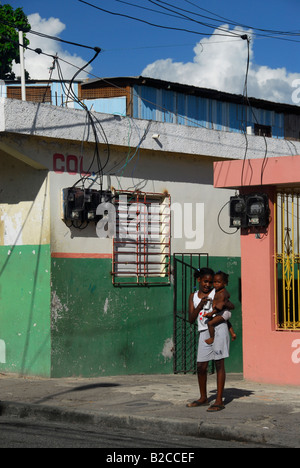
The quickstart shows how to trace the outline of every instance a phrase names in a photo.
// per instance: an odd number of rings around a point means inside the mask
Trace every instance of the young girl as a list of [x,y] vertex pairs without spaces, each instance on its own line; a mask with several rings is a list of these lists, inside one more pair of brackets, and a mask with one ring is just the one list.
[[204,341],[209,338],[208,328],[207,324],[209,320],[204,316],[206,312],[205,307],[210,307],[215,295],[215,291],[213,287],[214,273],[211,269],[204,268],[195,272],[195,277],[199,284],[199,290],[191,294],[189,300],[189,322],[193,323],[197,320],[198,324],[199,336],[197,359],[197,372],[198,384],[200,392],[200,399],[187,404],[188,408],[209,405],[207,395],[207,373],[209,361],[214,360],[217,374],[217,394],[215,403],[210,406],[207,411],[212,412],[224,409],[223,398],[223,392],[226,378],[225,365],[225,359],[229,357],[229,337],[228,328],[226,323],[220,324],[217,330],[215,340],[211,346]]
[[210,336],[210,339],[205,340],[208,345],[214,343],[215,327],[221,323],[227,322],[229,331],[233,340],[236,340],[236,335],[230,322],[231,314],[230,310],[234,309],[234,305],[229,301],[230,295],[226,289],[226,287],[228,284],[229,275],[220,271],[214,275],[214,279],[213,284],[215,292],[214,299],[212,303],[212,310],[204,315],[204,317],[210,319],[207,323],[208,328]]
[[[197,361],[197,374],[200,393],[200,399],[187,404],[187,407],[207,406],[208,404],[206,382],[207,365],[209,360],[214,359],[209,355],[206,359],[206,354],[202,360],[200,354],[200,351],[205,344],[204,340],[202,336],[206,337],[207,325],[207,320],[204,316],[205,312],[204,307],[212,301],[214,297],[213,283],[214,271],[208,268],[203,268],[195,272],[195,278],[198,282],[199,288],[196,292],[190,294],[189,301],[189,321],[192,325],[196,320],[197,322],[199,334],[199,339]],[[204,361],[204,365],[203,363],[199,361]]]

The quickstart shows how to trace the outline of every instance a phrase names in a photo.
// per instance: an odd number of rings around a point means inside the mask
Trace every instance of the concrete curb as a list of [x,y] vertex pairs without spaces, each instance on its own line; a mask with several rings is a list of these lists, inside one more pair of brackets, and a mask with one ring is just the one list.
[[274,445],[274,440],[269,438],[267,434],[259,429],[255,428],[248,427],[246,428],[241,426],[229,427],[225,425],[219,425],[211,424],[206,422],[200,423],[199,428],[199,436],[212,439],[223,440],[233,440],[239,442],[251,442],[261,444],[269,444]]
[[153,431],[168,432],[169,434],[189,436],[222,440],[253,443],[276,446],[281,446],[280,442],[272,431],[263,430],[247,425],[238,425],[234,427],[229,427],[223,424],[208,423],[203,421],[198,422],[189,420],[150,417],[126,415],[118,415],[114,413],[81,411],[75,410],[69,410],[62,408],[50,406],[11,402],[0,402],[0,417],[5,416],[16,417],[21,419],[30,418],[38,418],[52,422],[86,424],[107,427],[126,428],[142,430],[145,429]]

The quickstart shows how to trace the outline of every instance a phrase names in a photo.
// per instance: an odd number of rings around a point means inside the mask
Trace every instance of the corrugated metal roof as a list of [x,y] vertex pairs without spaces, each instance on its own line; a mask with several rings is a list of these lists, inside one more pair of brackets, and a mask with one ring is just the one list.
[[[142,76],[132,77],[129,76],[125,77],[115,77],[89,80],[81,84],[83,88],[92,87],[99,83],[102,87],[111,86],[118,86],[123,87],[127,86],[140,85],[173,91],[189,95],[199,96],[220,101],[232,102],[238,104],[246,104],[244,96],[240,94],[234,94],[212,89],[199,87],[151,78]],[[300,107],[288,104],[274,102],[266,100],[249,97],[249,102],[251,106],[268,110],[273,110],[279,112],[291,114],[300,114]]]

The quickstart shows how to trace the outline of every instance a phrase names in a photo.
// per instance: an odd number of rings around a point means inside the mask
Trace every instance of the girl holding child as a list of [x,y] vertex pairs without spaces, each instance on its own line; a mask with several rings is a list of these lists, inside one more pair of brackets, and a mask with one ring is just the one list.
[[207,408],[209,412],[219,411],[225,408],[223,402],[223,393],[226,377],[224,360],[229,356],[229,330],[233,339],[237,338],[229,321],[231,315],[230,311],[234,308],[233,304],[229,301],[229,294],[226,289],[228,281],[228,275],[222,272],[214,273],[210,268],[204,268],[195,272],[195,276],[199,284],[199,290],[191,294],[189,300],[189,322],[193,323],[197,320],[199,335],[199,339],[197,359],[197,370],[198,382],[200,393],[200,399],[188,404],[188,407],[208,406],[207,391],[207,371],[209,361],[214,360],[215,362],[217,374],[217,395],[215,403]]

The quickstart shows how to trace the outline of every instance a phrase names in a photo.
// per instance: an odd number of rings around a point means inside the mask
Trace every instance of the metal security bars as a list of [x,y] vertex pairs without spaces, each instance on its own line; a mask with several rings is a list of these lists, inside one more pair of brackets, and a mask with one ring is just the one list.
[[127,285],[170,285],[170,195],[164,194],[120,191],[115,193],[116,221],[116,230],[113,242],[113,284],[118,286]]
[[289,190],[278,194],[275,209],[275,282],[276,324],[277,330],[300,330],[300,314],[299,310],[300,304],[300,190],[296,191]]

